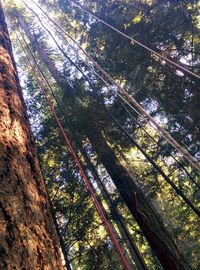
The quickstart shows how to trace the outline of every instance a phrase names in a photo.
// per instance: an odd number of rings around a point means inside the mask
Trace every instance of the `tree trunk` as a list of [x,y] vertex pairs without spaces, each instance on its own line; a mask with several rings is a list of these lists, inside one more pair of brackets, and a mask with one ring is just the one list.
[[[84,130],[84,122],[82,126],[86,136],[88,137],[94,149],[113,181],[120,193],[124,201],[138,224],[156,256],[157,256],[164,269],[171,270],[182,270],[191,269],[184,260],[177,248],[173,240],[164,226],[159,215],[156,210],[145,197],[142,191],[138,188],[126,169],[122,166],[113,151],[104,139],[95,120],[94,121],[93,115],[98,115],[96,108],[88,109],[88,110],[80,106],[79,111],[80,115],[86,115],[85,119],[87,119],[87,126]],[[19,20],[20,24],[37,52],[51,74],[63,91],[69,90],[70,87],[67,80],[63,81],[63,76],[57,77],[58,71],[54,74],[53,70],[56,68],[53,62],[49,58],[40,44],[30,30],[28,25],[20,17]],[[71,100],[70,104],[74,106],[75,102]],[[95,128],[95,134],[93,133]]]
[[[131,236],[128,229],[121,219],[119,214],[117,210],[113,204],[112,200],[106,187],[99,177],[97,172],[96,171],[97,178],[96,182],[99,189],[104,198],[104,199],[109,207],[113,218],[114,223],[117,227],[126,247],[128,250],[132,259],[132,261],[136,267],[137,270],[146,270],[148,269],[136,245],[133,238]],[[96,170],[95,168],[92,170]]]
[[[135,243],[133,238],[131,236],[128,229],[124,223],[123,222],[114,204],[113,203],[108,191],[106,187],[102,181],[95,167],[91,161],[86,151],[82,146],[82,143],[80,142],[75,130],[70,121],[69,121],[65,124],[68,124],[73,135],[73,139],[75,143],[80,151],[83,158],[87,165],[86,167],[90,172],[93,176],[102,196],[110,210],[111,216],[112,214],[114,224],[112,225],[113,231],[116,231],[115,226],[116,226],[122,239],[123,239],[123,244],[120,246],[125,250],[124,255],[128,249],[128,254],[125,256],[128,256],[129,264],[130,265],[136,265],[136,269],[139,270],[147,270],[147,267]],[[117,235],[116,239],[120,238]],[[105,214],[106,213],[106,209],[104,209]],[[100,202],[102,198],[99,198]],[[101,208],[104,208],[103,204]],[[117,231],[116,234],[118,234]],[[93,187],[95,190],[94,186]]]
[[[136,269],[135,264],[135,260],[132,260],[129,254],[126,249],[125,240],[124,243],[120,241],[122,235],[121,233],[121,229],[118,225],[117,223],[112,222],[109,220],[109,216],[101,199],[99,195],[99,197],[98,200],[106,217],[114,235],[115,235],[115,237],[118,241],[121,249],[127,261],[130,268],[130,269],[134,270]],[[101,187],[98,185],[98,181],[97,184],[97,185],[101,192],[103,192],[102,191]],[[106,200],[103,202],[105,203],[108,208],[109,206]],[[119,234],[117,230],[116,231],[115,224],[119,231]],[[142,270],[138,268],[136,268],[139,270]],[[93,185],[93,188],[95,191],[94,187]]]
[[24,102],[14,61],[9,36],[6,25],[1,2],[0,0],[0,124],[0,224],[0,269],[5,270],[48,270],[63,269],[60,251],[59,241],[52,218],[45,187],[41,174],[35,152],[34,142],[32,136]]
[[164,226],[159,215],[156,210],[151,204],[145,197],[143,193],[136,185],[133,180],[129,175],[127,171],[120,163],[113,151],[110,147],[105,141],[100,133],[95,132],[95,136],[91,133],[92,134],[87,134],[100,160],[104,166],[111,177],[120,194],[131,213],[140,227],[143,233],[150,245],[153,251],[158,258],[162,265],[164,269],[173,270],[187,269],[191,269],[184,261],[171,237]]

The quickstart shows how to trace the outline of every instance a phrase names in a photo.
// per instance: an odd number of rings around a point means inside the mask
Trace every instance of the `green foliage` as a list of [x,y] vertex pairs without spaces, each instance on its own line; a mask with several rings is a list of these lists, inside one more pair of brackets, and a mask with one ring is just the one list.
[[[67,59],[56,49],[52,49],[43,31],[34,26],[44,47],[48,47],[48,51],[73,90],[62,92],[45,70],[45,73],[49,79],[65,115],[63,116],[55,102],[56,109],[79,157],[98,195],[103,197],[102,202],[106,200],[97,186],[97,180],[91,172],[91,167],[81,153],[80,147],[77,143],[77,138],[102,178],[107,177],[104,182],[115,205],[121,215],[147,264],[150,269],[161,269],[140,229],[129,213],[87,136],[89,133],[94,137],[100,132],[129,172],[133,177],[160,214],[171,235],[189,263],[194,269],[198,269],[200,255],[198,220],[196,216],[175,193],[135,146],[114,123],[102,104],[114,115],[122,126],[153,159],[194,204],[199,207],[199,190],[195,184],[191,182],[191,178],[200,184],[198,174],[186,163],[181,158],[174,149],[161,139],[159,135],[125,104],[111,94],[110,88],[106,90],[102,83],[91,71],[76,54],[72,53],[63,39],[59,37],[63,48],[69,51],[69,55],[88,75],[94,86],[94,90],[85,82],[83,76],[76,73]],[[41,1],[56,12],[56,18],[65,29],[82,43],[96,60],[136,98],[176,139],[187,147],[189,151],[199,157],[198,147],[199,139],[199,82],[190,76],[182,75],[175,70],[148,53],[138,46],[132,44],[128,41],[78,10],[72,7],[64,0],[57,1]],[[75,164],[68,152],[60,135],[59,130],[48,110],[34,80],[33,75],[28,74],[26,84],[26,90],[29,96],[28,103],[29,112],[38,144],[38,151],[52,204],[52,208],[55,214],[64,244],[64,249],[73,269],[122,269],[115,252],[96,212]],[[87,8],[109,23],[137,39],[175,61],[184,61],[185,65],[195,72],[199,72],[199,45],[197,9],[198,1],[133,1],[101,1],[86,1]],[[117,229],[116,221],[108,210],[108,215]],[[184,171],[173,158],[174,157],[185,166]],[[26,60],[21,57],[21,63],[23,66]]]

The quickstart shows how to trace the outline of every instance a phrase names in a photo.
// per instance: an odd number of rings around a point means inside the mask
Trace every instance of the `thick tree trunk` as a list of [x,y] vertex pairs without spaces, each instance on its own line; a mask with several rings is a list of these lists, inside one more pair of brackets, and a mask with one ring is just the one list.
[[148,241],[153,251],[160,261],[164,269],[172,270],[185,269],[191,269],[185,262],[172,239],[168,233],[161,220],[161,218],[158,214],[156,210],[151,204],[145,197],[143,193],[136,185],[133,180],[129,175],[126,169],[121,165],[113,151],[103,138],[103,137],[98,131],[98,136],[96,132],[95,135],[91,134],[87,134],[92,144],[94,149],[97,153],[102,163],[111,177],[125,203],[140,227],[144,235]]
[[0,269],[5,270],[59,270],[63,269],[60,251],[59,240],[57,236],[48,201],[45,186],[41,174],[35,152],[34,143],[30,128],[22,95],[18,77],[13,57],[11,45],[0,0]]
[[[114,183],[118,189],[124,201],[140,227],[144,235],[148,241],[153,251],[158,258],[164,268],[168,270],[180,270],[191,269],[184,260],[178,250],[173,240],[164,226],[159,215],[156,210],[145,197],[142,191],[138,188],[126,169],[122,166],[113,151],[104,139],[92,115],[98,115],[97,111],[85,111],[85,108],[80,107],[78,112],[82,115],[86,114],[87,124],[87,128],[84,129],[84,124],[82,125],[86,136],[88,137],[91,142],[93,147],[105,168],[106,168]],[[49,58],[44,49],[38,42],[22,19],[20,19],[20,23],[23,29],[30,40],[35,50],[36,50],[52,76],[60,87],[65,91],[70,88],[67,80],[63,81],[63,76],[61,76],[59,80],[58,71],[54,74],[55,65]],[[71,105],[76,103],[71,101]],[[94,131],[95,128],[95,135]]]

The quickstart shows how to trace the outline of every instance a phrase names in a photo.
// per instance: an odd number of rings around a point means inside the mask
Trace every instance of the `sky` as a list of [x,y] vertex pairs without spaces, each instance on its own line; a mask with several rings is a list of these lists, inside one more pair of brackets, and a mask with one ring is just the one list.
[[[39,9],[34,3],[35,2],[39,4],[39,0],[23,0],[23,1],[21,0],[2,0],[3,4],[4,10],[10,6],[14,4],[15,5],[18,7],[21,6],[19,7],[24,7],[25,9],[25,5],[24,4],[25,3],[36,12],[39,14],[41,14],[41,11]],[[24,1],[24,3],[23,2]]]
[[[13,47],[14,58],[17,66],[17,68],[19,75],[20,83],[22,87],[23,93],[25,100],[27,100],[32,97],[30,97],[25,89],[26,73],[20,66],[19,61],[20,56],[19,55],[15,50],[15,46],[14,45],[16,42],[16,36],[14,39],[10,27],[10,23],[8,18],[6,16],[6,22],[7,20],[8,27],[10,34],[11,39]],[[3,4],[4,10],[9,7],[10,3],[13,3],[18,6],[25,6],[21,0],[3,0]],[[41,15],[41,12],[37,6],[30,0],[24,0],[25,3],[36,12],[39,14],[37,15]],[[26,8],[29,14],[30,14],[30,10],[29,10]],[[38,3],[38,0],[33,0],[37,3]]]

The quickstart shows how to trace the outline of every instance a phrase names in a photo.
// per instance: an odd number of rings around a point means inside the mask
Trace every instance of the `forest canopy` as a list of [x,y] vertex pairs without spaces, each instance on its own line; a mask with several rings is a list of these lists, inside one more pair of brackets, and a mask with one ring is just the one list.
[[[200,269],[200,237],[199,233],[200,203],[200,164],[200,0],[180,0],[163,1],[159,0],[89,0],[85,1],[73,0],[8,0],[3,3],[29,117],[36,142],[37,151],[60,238],[66,269],[101,270],[140,269]],[[112,238],[113,234],[122,253],[120,257]],[[123,257],[130,268],[124,268]],[[98,208],[102,209],[102,216]]]

